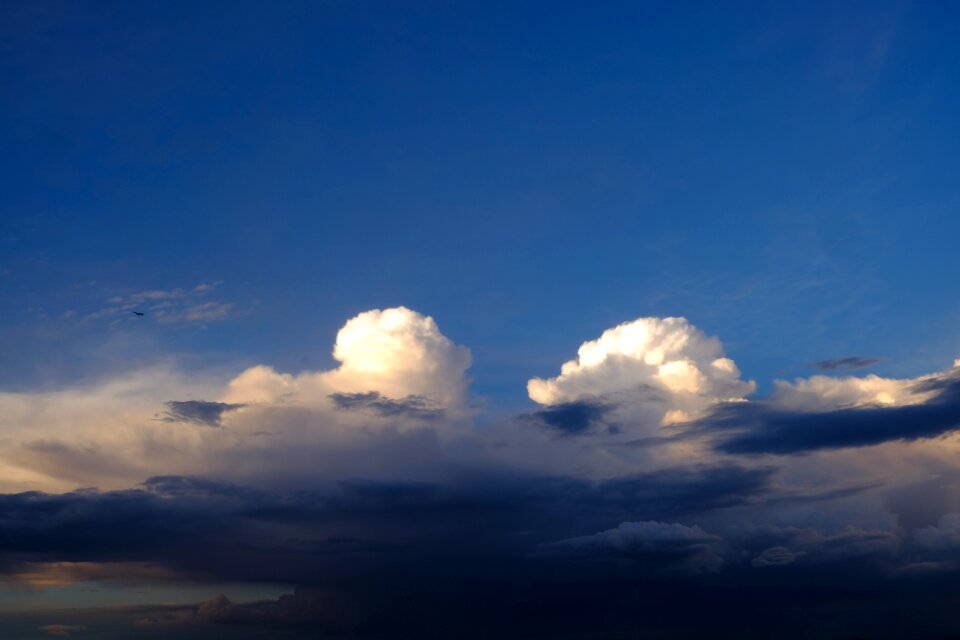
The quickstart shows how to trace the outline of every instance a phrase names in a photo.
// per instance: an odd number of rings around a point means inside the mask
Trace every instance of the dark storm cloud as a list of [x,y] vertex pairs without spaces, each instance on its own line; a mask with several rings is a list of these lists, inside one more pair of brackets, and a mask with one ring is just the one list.
[[429,398],[419,395],[411,395],[398,399],[389,398],[375,391],[363,393],[334,393],[329,396],[337,409],[352,411],[365,411],[383,417],[410,417],[425,420],[432,420],[440,418],[444,415],[443,411],[436,402]]
[[939,436],[960,427],[960,376],[948,375],[920,383],[914,388],[918,392],[936,392],[933,397],[921,404],[890,407],[861,407],[822,412],[806,412],[780,409],[768,402],[733,403],[722,407],[697,424],[699,434],[715,430],[730,430],[733,435],[723,435],[715,446],[720,452],[731,454],[798,454],[821,450],[868,446],[890,441],[908,441]]
[[603,402],[592,400],[579,400],[581,401],[551,405],[541,410],[525,414],[520,417],[522,421],[535,423],[554,431],[563,436],[579,435],[597,427],[603,427],[611,431],[616,431],[616,427],[606,423],[606,417],[615,407]]
[[883,358],[853,356],[849,357],[821,360],[814,363],[817,368],[823,371],[852,370],[861,370],[882,362]]
[[0,495],[0,539],[8,556],[34,561],[64,559],[92,561],[145,560],[164,562],[175,568],[201,571],[226,579],[297,581],[312,572],[348,575],[364,565],[375,570],[386,552],[396,563],[432,563],[431,558],[479,558],[506,554],[521,558],[537,544],[594,533],[629,520],[663,520],[742,504],[767,491],[773,469],[743,469],[732,466],[662,471],[595,483],[571,478],[504,478],[447,485],[354,480],[315,490],[277,492],[220,483],[201,478],[170,476],[151,478],[139,489],[103,492],[93,490],[56,494],[34,492]]
[[581,536],[539,546],[537,553],[542,556],[573,559],[579,561],[605,561],[610,560],[629,561],[636,566],[659,572],[664,571],[685,574],[694,574],[718,571],[723,563],[716,549],[721,538],[710,534],[695,526],[691,527],[679,524],[654,521],[625,522],[617,527],[587,536]]
[[[211,638],[236,624],[297,634],[342,631],[368,638],[396,637],[397,628],[421,637],[614,637],[639,630],[657,638],[657,629],[670,629],[669,637],[759,637],[737,612],[749,601],[752,625],[764,616],[763,633],[774,633],[785,607],[835,604],[840,583],[848,597],[870,596],[876,578],[902,558],[917,567],[933,566],[956,552],[951,520],[926,533],[916,551],[905,552],[909,541],[896,531],[849,529],[828,534],[812,528],[748,527],[739,533],[695,524],[692,519],[733,507],[742,508],[778,497],[771,484],[776,469],[728,465],[665,470],[593,482],[575,478],[483,477],[442,484],[353,480],[302,491],[251,488],[197,477],[165,476],[148,479],[140,489],[108,492],[80,491],[63,494],[25,493],[0,495],[1,572],[14,575],[20,562],[154,562],[182,574],[199,574],[221,581],[260,581],[301,585],[296,592],[269,603],[238,604],[221,597],[193,607],[139,614],[128,623],[131,629],[176,635],[179,626],[211,626]],[[97,625],[96,620],[63,619],[64,624]],[[683,613],[692,607],[703,614],[693,621]],[[721,635],[706,622],[723,622]]]
[[222,417],[224,413],[244,407],[244,404],[231,404],[218,402],[195,400],[187,401],[170,401],[165,403],[169,409],[161,415],[161,420],[168,422],[187,422],[214,427],[221,426]]

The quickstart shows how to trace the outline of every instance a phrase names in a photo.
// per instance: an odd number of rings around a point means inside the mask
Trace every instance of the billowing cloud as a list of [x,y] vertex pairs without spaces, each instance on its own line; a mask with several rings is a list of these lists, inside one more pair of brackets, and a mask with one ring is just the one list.
[[[403,307],[365,312],[347,321],[338,334],[333,353],[341,365],[331,371],[309,371],[296,374],[280,373],[265,364],[251,367],[225,382],[214,374],[188,373],[171,366],[135,371],[103,382],[60,391],[0,393],[0,485],[11,490],[35,489],[66,490],[79,486],[119,488],[140,482],[145,475],[215,473],[231,476],[250,473],[250,468],[275,478],[298,474],[315,476],[343,472],[352,464],[357,473],[379,465],[384,474],[393,467],[382,462],[391,458],[401,465],[422,465],[423,459],[437,452],[429,432],[408,439],[395,435],[372,441],[365,434],[372,430],[401,431],[444,430],[468,416],[466,370],[470,364],[470,351],[444,337],[433,319]],[[137,300],[165,300],[180,293],[152,292],[138,295]],[[422,453],[413,456],[407,449],[418,448]]]
[[934,390],[923,386],[924,381],[933,378],[929,376],[913,379],[884,378],[872,374],[864,377],[848,376],[840,378],[818,375],[790,382],[779,380],[775,381],[775,390],[770,402],[780,408],[788,410],[817,411],[871,406],[888,407],[922,403],[934,396]]
[[[492,614],[469,631],[479,637],[590,635],[599,620],[612,620],[611,635],[630,628],[639,616],[674,630],[677,601],[737,624],[730,602],[766,602],[773,617],[784,608],[776,588],[791,584],[788,601],[817,602],[825,584],[859,595],[881,588],[885,602],[895,602],[905,581],[956,578],[960,473],[954,436],[960,385],[955,369],[910,379],[823,375],[776,384],[773,394],[757,400],[720,344],[680,318],[648,318],[614,328],[584,346],[555,379],[530,381],[530,395],[541,407],[475,424],[468,397],[469,351],[446,338],[431,318],[402,307],[361,313],[344,324],[334,344],[335,369],[284,373],[264,364],[230,375],[189,371],[171,364],[69,389],[0,396],[0,541],[0,582],[39,595],[88,582],[109,586],[192,582],[300,585],[295,593],[270,602],[244,603],[228,597],[125,615],[131,628],[159,633],[222,624],[354,631],[374,638],[440,618],[444,633],[479,609]],[[512,627],[519,611],[539,626],[521,630]],[[66,616],[42,621],[94,625]],[[716,585],[729,602],[714,602]]]
[[349,320],[337,334],[332,356],[341,364],[333,371],[304,373],[297,375],[281,374],[266,366],[253,367],[242,373],[230,382],[223,400],[227,402],[254,403],[287,402],[298,404],[326,403],[331,394],[359,394],[376,392],[386,399],[397,400],[410,397],[420,397],[446,408],[460,407],[465,401],[467,380],[464,374],[471,363],[471,355],[466,347],[456,345],[441,333],[434,319],[403,307],[364,312]]
[[791,383],[779,383],[777,390],[769,400],[720,406],[701,423],[706,430],[730,431],[720,440],[719,450],[729,453],[751,454],[764,453],[789,454],[824,449],[868,446],[896,440],[908,441],[939,436],[960,427],[960,368],[956,367],[941,374],[903,380],[873,377],[836,379],[820,376]]
[[683,318],[641,318],[607,330],[598,339],[582,343],[576,359],[564,363],[559,376],[549,379],[533,378],[527,384],[530,399],[544,405],[555,405],[580,401],[586,398],[609,398],[643,413],[655,424],[687,421],[699,416],[714,403],[741,399],[755,389],[755,383],[743,381],[735,363],[724,355],[722,345],[717,338],[707,336]]

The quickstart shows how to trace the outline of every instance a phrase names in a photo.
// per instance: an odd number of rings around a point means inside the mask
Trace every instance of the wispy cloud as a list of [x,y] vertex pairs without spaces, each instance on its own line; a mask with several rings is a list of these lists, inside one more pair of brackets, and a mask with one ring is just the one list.
[[436,419],[443,416],[443,410],[440,404],[427,397],[420,395],[410,395],[397,399],[388,398],[375,391],[364,393],[334,393],[329,396],[338,410],[365,411],[384,417],[410,417],[422,419]]
[[81,625],[50,624],[39,627],[39,630],[46,635],[54,637],[69,637],[76,633],[82,632],[86,630],[86,625]]
[[[210,298],[220,282],[201,283],[191,288],[158,289],[138,291],[123,295],[117,295],[110,298],[107,305],[86,315],[87,320],[110,319],[115,321],[121,318],[132,317],[135,312],[144,314],[143,318],[166,324],[202,324],[225,319],[235,310],[235,303]],[[75,312],[67,311],[71,318]]]
[[860,370],[870,367],[883,361],[883,358],[873,357],[850,356],[841,358],[821,360],[814,363],[816,367],[822,371],[851,370]]
[[223,413],[241,408],[247,405],[236,403],[227,403],[197,400],[189,400],[187,401],[170,401],[166,403],[168,410],[161,415],[160,420],[167,422],[187,422],[215,427],[221,426]]

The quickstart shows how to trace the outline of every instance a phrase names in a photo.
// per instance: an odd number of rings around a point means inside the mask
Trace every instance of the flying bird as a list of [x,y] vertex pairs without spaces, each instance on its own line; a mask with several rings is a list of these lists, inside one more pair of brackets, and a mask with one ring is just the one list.
[[146,315],[142,312],[134,311],[132,311],[132,313],[138,316],[142,316]]

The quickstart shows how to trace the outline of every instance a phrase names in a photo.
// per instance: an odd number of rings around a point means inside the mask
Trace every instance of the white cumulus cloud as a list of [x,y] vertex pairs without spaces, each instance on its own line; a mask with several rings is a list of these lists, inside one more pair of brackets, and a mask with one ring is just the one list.
[[223,400],[232,403],[264,403],[286,401],[308,405],[327,402],[330,394],[377,392],[388,398],[398,399],[411,396],[422,397],[445,408],[456,408],[463,404],[466,395],[467,381],[465,373],[472,361],[469,349],[455,344],[441,333],[434,319],[403,307],[366,311],[347,321],[337,334],[332,356],[341,364],[335,370],[320,372],[306,372],[296,375],[279,373],[267,366],[259,365],[246,370],[231,381]]
[[[316,477],[332,470],[354,473],[393,469],[390,448],[415,442],[420,455],[407,452],[396,463],[423,466],[422,456],[436,443],[426,435],[417,436],[419,429],[459,433],[460,418],[466,417],[467,370],[471,361],[470,351],[444,337],[433,319],[403,307],[364,312],[347,321],[338,333],[333,355],[341,364],[333,370],[285,374],[265,365],[254,366],[229,379],[167,366],[128,372],[100,382],[56,391],[0,392],[0,491],[67,490],[80,486],[128,487],[153,474],[308,474]],[[383,444],[377,457],[364,454]]]
[[584,342],[579,349],[577,359],[564,363],[558,376],[549,379],[533,378],[527,384],[530,399],[544,405],[553,405],[606,396],[641,409],[664,424],[696,418],[715,402],[739,400],[756,389],[754,382],[742,380],[736,364],[724,354],[721,342],[716,337],[708,337],[684,318],[676,317],[663,318],[649,317],[635,320],[607,330],[598,339]]
[[876,375],[836,377],[818,375],[807,378],[796,379],[792,382],[777,380],[772,400],[780,408],[804,411],[823,411],[847,408],[875,406],[901,406],[921,403],[930,399],[937,392],[922,388],[922,381],[932,379],[934,375],[903,379],[881,377]]

